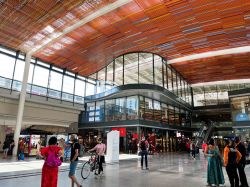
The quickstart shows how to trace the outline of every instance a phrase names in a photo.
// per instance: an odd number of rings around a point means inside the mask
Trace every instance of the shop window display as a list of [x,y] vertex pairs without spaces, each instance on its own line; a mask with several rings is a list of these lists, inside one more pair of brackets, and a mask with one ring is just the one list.
[[142,96],[131,96],[127,97],[112,99],[107,99],[109,100],[87,103],[87,110],[86,114],[81,114],[87,116],[87,120],[83,120],[87,123],[90,122],[102,122],[131,120],[135,120],[140,119],[158,122],[164,124],[171,125],[186,126],[186,120],[190,114],[187,110],[172,106],[150,98]]
[[127,97],[127,119],[129,120],[133,120],[138,119],[138,97],[136,96],[130,96],[132,97]]
[[143,118],[147,120],[153,120],[153,100],[148,98],[145,98],[145,112]]
[[242,96],[244,97],[239,97],[231,98],[231,103],[232,115],[233,121],[237,122],[246,121],[250,121],[250,100],[249,96]]

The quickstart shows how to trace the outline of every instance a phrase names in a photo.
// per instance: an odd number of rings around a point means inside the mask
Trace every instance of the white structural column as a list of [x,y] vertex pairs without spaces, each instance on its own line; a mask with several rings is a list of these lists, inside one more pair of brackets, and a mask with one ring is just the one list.
[[31,57],[31,54],[28,53],[26,54],[25,65],[23,77],[22,86],[20,94],[18,109],[17,116],[16,126],[15,130],[14,137],[15,146],[13,151],[13,155],[17,155],[18,143],[20,135],[22,122],[23,120],[24,107],[25,103],[26,93],[28,77],[29,73]]

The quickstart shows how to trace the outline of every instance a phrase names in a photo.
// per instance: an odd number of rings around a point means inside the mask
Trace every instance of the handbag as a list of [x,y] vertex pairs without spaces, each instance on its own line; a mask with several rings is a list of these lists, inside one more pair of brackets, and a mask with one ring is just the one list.
[[50,166],[51,167],[57,167],[61,165],[62,163],[62,162],[56,154],[55,151],[51,150],[50,150],[47,157],[45,161],[46,165]]
[[142,152],[140,151],[138,151],[138,156],[141,156],[142,154]]
[[18,160],[24,160],[24,153],[19,153],[18,156]]

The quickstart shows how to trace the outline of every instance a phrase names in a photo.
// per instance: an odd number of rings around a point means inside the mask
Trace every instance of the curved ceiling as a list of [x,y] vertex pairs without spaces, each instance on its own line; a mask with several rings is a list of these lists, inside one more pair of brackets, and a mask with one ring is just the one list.
[[[155,53],[169,60],[193,54],[245,46],[250,46],[250,0],[195,0],[191,1],[183,0],[88,0],[33,0],[11,1],[3,0],[0,4],[0,44],[26,52],[45,45],[34,56],[63,68],[67,68],[82,75],[88,75],[102,68],[115,57],[128,52],[137,51],[143,51]],[[235,79],[244,79],[250,77],[250,52],[236,54],[224,55],[180,62],[172,64],[190,83],[195,83]],[[97,15],[103,8],[120,1],[124,1],[124,5],[113,9],[89,21],[64,35],[60,36],[69,27],[90,16]]]

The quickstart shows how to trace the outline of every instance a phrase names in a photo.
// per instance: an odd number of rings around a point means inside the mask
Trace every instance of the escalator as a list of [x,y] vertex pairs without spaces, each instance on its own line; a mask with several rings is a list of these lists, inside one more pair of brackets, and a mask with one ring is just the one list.
[[214,129],[214,123],[211,121],[206,123],[204,121],[203,123],[202,121],[201,126],[195,139],[195,143],[196,147],[202,148],[201,147],[204,140],[206,143],[211,136]]

